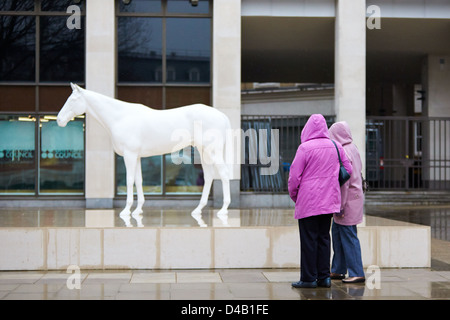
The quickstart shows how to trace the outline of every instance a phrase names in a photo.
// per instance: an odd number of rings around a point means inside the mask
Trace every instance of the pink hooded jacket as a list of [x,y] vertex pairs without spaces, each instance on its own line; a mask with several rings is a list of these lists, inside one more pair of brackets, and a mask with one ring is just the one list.
[[[335,146],[329,138],[329,133],[325,119],[320,113],[311,115],[301,133],[301,143],[297,150],[296,154],[290,168],[288,184],[289,195],[295,203],[295,219],[300,219],[322,214],[327,214],[339,212],[341,204],[341,193],[338,179],[339,169],[339,161],[337,152]],[[351,174],[352,168],[341,145],[336,141],[340,153],[341,159],[347,171]]]
[[363,217],[364,197],[362,189],[362,178],[361,174],[362,166],[360,155],[356,146],[352,142],[352,137],[349,125],[345,122],[337,122],[332,125],[329,130],[330,136],[333,140],[340,143],[343,147],[346,155],[352,165],[353,171],[350,178],[341,188],[341,208],[343,216],[334,215],[334,222],[343,225],[356,225],[362,222]]

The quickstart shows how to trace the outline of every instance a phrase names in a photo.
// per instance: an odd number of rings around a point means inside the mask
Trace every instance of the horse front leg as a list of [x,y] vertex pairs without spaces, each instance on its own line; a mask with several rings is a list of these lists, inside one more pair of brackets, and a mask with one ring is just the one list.
[[137,193],[137,206],[135,210],[132,213],[133,216],[136,216],[143,213],[143,212],[142,208],[145,201],[143,190],[143,185],[142,173],[141,164],[141,160],[140,156],[137,160],[136,164],[135,175],[135,182]]
[[134,182],[136,174],[136,170],[138,155],[131,152],[124,152],[124,159],[126,170],[126,179],[127,193],[126,204],[125,208],[121,211],[120,216],[125,216],[130,215],[131,211],[131,207],[133,203],[134,194],[133,189]]

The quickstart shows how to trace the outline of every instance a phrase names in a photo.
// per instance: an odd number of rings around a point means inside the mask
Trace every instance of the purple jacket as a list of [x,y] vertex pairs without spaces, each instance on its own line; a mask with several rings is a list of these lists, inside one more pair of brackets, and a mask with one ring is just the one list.
[[[327,214],[339,212],[341,205],[341,193],[338,179],[339,169],[339,161],[336,149],[329,137],[329,133],[325,119],[320,113],[311,115],[301,133],[301,143],[297,150],[295,157],[291,165],[290,170],[288,184],[289,195],[295,203],[295,218],[299,219],[322,214]],[[336,141],[340,153],[341,159],[347,171],[351,174],[352,167],[341,145]]]
[[359,152],[356,146],[352,142],[352,137],[349,125],[345,122],[337,122],[330,127],[329,131],[331,139],[340,143],[343,147],[346,155],[352,165],[353,171],[350,178],[341,188],[341,209],[344,215],[342,216],[334,216],[334,222],[343,225],[356,225],[362,222],[363,218],[364,196],[362,189],[362,175],[361,177],[362,164]]

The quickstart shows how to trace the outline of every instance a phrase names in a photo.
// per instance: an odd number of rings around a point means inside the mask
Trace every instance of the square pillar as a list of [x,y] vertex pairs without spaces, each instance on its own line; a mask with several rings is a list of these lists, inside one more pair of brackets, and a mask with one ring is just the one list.
[[[115,98],[115,93],[115,5],[115,1],[107,0],[91,0],[86,2],[86,89],[94,91]],[[85,179],[86,207],[91,208],[112,208],[113,204],[115,180],[114,159],[114,152],[110,136],[106,130],[94,119],[87,115],[86,120],[86,174]]]
[[[213,11],[213,68],[212,72],[213,78],[213,88],[212,92],[213,96],[213,107],[218,109],[226,114],[230,120],[232,129],[236,133],[240,130],[241,122],[241,0],[215,0]],[[231,189],[231,206],[237,206],[239,202],[240,186],[240,142],[239,135],[237,135],[233,149],[237,153],[232,156],[233,160],[231,167],[232,174],[230,183]],[[219,179],[214,181],[214,201],[216,207],[222,204],[222,190]]]
[[444,55],[431,54],[425,57],[423,67],[422,82],[422,87],[425,92],[425,98],[423,106],[423,116],[433,118],[423,123],[422,132],[422,161],[423,165],[422,172],[422,179],[424,180],[425,186],[431,189],[446,189],[450,180],[450,168],[445,165],[450,158],[450,141],[449,136],[450,120],[447,120],[450,115],[449,101],[450,101],[450,69],[450,55]]
[[338,121],[346,121],[349,125],[352,132],[353,140],[360,153],[363,166],[362,170],[365,177],[365,148],[366,104],[366,6],[365,1],[343,0],[336,0],[335,44],[335,110]]

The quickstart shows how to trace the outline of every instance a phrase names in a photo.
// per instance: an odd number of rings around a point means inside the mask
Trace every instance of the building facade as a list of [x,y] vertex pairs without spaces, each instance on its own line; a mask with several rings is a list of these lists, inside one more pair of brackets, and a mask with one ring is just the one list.
[[[301,128],[311,113],[323,113],[329,123],[344,120],[348,122],[365,164],[363,173],[376,190],[441,190],[450,187],[450,3],[445,0],[422,1],[282,0],[114,0],[70,0],[57,2],[44,0],[6,0],[0,4],[0,204],[5,205],[79,205],[91,208],[111,208],[123,201],[125,192],[125,172],[123,159],[115,154],[108,135],[96,120],[84,115],[76,118],[63,129],[56,125],[55,117],[70,94],[70,82],[120,100],[141,103],[155,109],[167,109],[195,103],[204,103],[222,111],[229,117],[233,129],[245,132],[249,129],[277,129],[278,139],[274,147],[281,158],[276,174],[261,176],[262,163],[250,164],[247,159],[252,138],[244,135],[242,164],[236,162],[232,171],[232,206],[290,206],[286,191],[286,180],[290,162],[298,145]],[[142,159],[144,187],[148,205],[197,202],[203,185],[201,166],[195,163],[174,165],[169,154]],[[221,205],[220,185],[215,184],[212,204]],[[198,157],[197,150],[191,149],[191,159]]]

